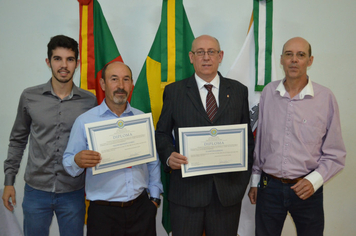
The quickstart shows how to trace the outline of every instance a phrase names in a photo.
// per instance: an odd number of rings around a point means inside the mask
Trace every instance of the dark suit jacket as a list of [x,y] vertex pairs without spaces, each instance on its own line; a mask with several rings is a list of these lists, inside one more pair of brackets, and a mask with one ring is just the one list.
[[[230,206],[241,202],[250,178],[253,159],[252,158],[254,146],[253,135],[250,126],[248,96],[248,91],[246,87],[237,81],[222,77],[219,72],[220,79],[219,96],[219,107],[217,113],[213,122],[210,121],[203,106],[194,75],[186,79],[166,86],[163,97],[164,102],[160,118],[157,125],[156,134],[156,143],[159,157],[167,172],[172,170],[166,165],[167,160],[173,151],[179,152],[178,128],[183,127],[193,127],[217,125],[248,124],[248,171],[238,172],[232,172],[184,178],[182,179],[181,170],[173,170],[170,179],[169,200],[180,205],[192,207],[203,207],[209,205],[213,190],[213,186],[215,185],[220,201],[223,206]],[[176,145],[173,145],[172,129],[174,130]]]

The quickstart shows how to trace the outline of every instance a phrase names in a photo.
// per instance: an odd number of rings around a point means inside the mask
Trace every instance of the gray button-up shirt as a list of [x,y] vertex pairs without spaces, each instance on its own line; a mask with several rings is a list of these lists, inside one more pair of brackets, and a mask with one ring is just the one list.
[[62,157],[68,141],[71,128],[76,118],[81,114],[97,105],[96,97],[91,93],[77,87],[73,84],[71,94],[62,100],[52,90],[51,79],[47,83],[33,87],[25,89],[20,98],[16,119],[10,135],[10,140],[7,158],[4,163],[5,179],[5,185],[13,185],[28,141],[29,141],[29,147],[28,160],[24,178],[27,184],[36,189],[51,192],[62,193],[77,190],[84,187],[84,174],[74,178],[67,174],[62,165]]

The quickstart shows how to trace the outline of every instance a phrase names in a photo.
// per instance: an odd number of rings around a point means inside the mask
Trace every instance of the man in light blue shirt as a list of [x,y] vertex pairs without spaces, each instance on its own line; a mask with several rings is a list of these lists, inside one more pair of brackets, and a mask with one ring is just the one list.
[[[85,187],[87,199],[91,201],[88,212],[88,219],[87,223],[88,235],[99,235],[103,236],[108,235],[124,235],[156,235],[155,218],[159,202],[159,198],[163,188],[160,178],[160,160],[100,174],[94,176],[91,168],[97,165],[102,160],[99,152],[88,150],[88,143],[84,125],[88,123],[142,114],[143,112],[131,107],[127,100],[132,88],[133,83],[132,78],[132,72],[128,66],[120,62],[113,62],[104,67],[102,73],[103,77],[100,81],[101,86],[105,93],[105,99],[101,104],[78,117],[75,122],[71,131],[69,142],[64,154],[63,161],[63,166],[68,173],[73,176],[79,176],[86,168],[86,180]],[[151,196],[149,200],[147,193]]]

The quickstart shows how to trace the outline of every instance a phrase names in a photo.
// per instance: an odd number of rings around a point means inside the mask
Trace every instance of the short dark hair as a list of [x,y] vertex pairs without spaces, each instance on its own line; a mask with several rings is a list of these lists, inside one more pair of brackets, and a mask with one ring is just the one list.
[[50,62],[53,54],[53,50],[54,50],[59,47],[70,49],[75,53],[75,57],[77,61],[78,59],[79,54],[78,43],[74,39],[64,35],[58,35],[51,38],[50,41],[47,46],[47,55]]
[[[105,79],[106,75],[105,75],[107,67],[111,64],[115,62],[119,62],[117,61],[112,61],[114,62],[110,62],[105,65],[102,70],[102,76],[101,76],[104,80],[105,81],[106,77]],[[132,75],[132,71],[130,67],[122,62],[120,63],[124,64],[129,70],[131,75],[131,80],[133,80]]]

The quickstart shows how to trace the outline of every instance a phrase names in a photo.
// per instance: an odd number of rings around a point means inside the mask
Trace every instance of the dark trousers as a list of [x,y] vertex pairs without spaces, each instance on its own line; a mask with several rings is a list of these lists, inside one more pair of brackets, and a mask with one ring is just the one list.
[[156,236],[156,223],[155,221],[157,210],[156,206],[149,199],[147,196],[141,198],[131,206],[127,207],[111,206],[106,206],[95,204],[95,202],[91,202],[88,210],[87,231],[87,236]]
[[[323,187],[321,187],[309,198],[305,200],[301,200],[290,187],[295,184],[287,184],[283,183],[279,180],[274,179],[265,174],[261,175],[261,184],[258,188],[256,211],[256,236],[280,236],[284,223],[288,211],[291,214],[297,230],[297,234],[300,236],[322,236],[324,228],[323,194]],[[266,186],[263,186],[263,177],[267,184]]]
[[204,229],[207,236],[236,236],[240,217],[241,203],[232,206],[222,207],[214,186],[214,192],[210,204],[205,207],[188,207],[175,204],[171,202],[170,204],[171,214],[172,235],[177,236],[202,236]]

